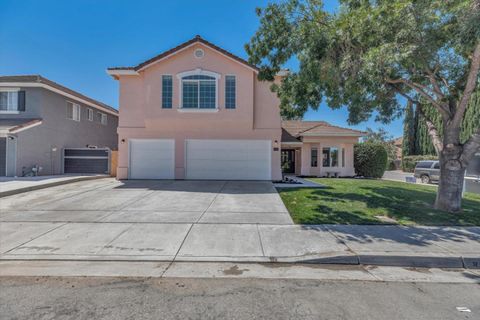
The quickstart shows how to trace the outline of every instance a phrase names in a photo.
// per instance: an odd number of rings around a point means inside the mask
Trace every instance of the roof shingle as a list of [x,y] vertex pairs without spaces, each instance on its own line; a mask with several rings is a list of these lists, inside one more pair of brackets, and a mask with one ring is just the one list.
[[312,121],[290,120],[286,121],[282,121],[282,128],[289,133],[292,137],[298,138],[305,135],[312,136],[331,136],[338,135],[345,136],[349,135],[354,136],[362,136],[366,133],[358,130],[334,126],[324,121]]

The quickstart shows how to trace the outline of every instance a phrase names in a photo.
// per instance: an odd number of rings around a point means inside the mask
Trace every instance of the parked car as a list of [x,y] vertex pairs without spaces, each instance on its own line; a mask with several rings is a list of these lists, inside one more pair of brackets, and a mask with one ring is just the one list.
[[440,168],[439,161],[429,160],[431,161],[419,161],[416,165],[414,172],[414,173],[415,178],[420,178],[422,183],[429,183],[438,181],[440,176]]

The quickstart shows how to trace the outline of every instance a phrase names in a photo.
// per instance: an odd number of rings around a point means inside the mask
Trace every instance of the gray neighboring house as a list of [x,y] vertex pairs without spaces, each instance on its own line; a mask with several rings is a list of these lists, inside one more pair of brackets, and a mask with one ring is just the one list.
[[30,171],[33,166],[37,165],[43,167],[39,175],[64,174],[64,149],[73,148],[84,148],[93,146],[117,150],[118,142],[117,130],[118,122],[118,111],[111,107],[58,84],[38,75],[26,76],[0,76],[0,176],[22,176],[23,172]]

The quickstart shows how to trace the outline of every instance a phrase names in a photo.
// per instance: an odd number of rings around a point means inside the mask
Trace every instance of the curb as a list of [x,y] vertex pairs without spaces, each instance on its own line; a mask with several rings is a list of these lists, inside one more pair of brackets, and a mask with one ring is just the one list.
[[261,263],[274,264],[278,263],[285,264],[305,264],[320,265],[324,264],[333,265],[358,265],[381,266],[400,267],[423,268],[462,269],[480,269],[480,257],[462,257],[418,256],[386,255],[388,256],[374,255],[357,255],[356,254],[343,256],[317,257],[224,257],[179,257],[174,259],[162,257],[154,258],[150,257],[146,258],[137,257],[136,259],[126,256],[124,258],[104,256],[75,258],[69,257],[35,257],[21,258],[12,256],[6,257],[0,257],[0,261],[85,261],[108,262],[178,262],[205,263],[209,262],[216,263]]
[[403,267],[438,268],[455,268],[476,269],[480,269],[480,256],[476,258],[472,257],[465,258],[460,256],[457,257],[453,256],[446,257],[442,256],[422,256],[400,255],[372,255],[354,254],[354,255],[330,257],[292,258],[279,258],[274,260],[274,262],[288,263],[323,264],[356,265],[388,266],[395,267]]
[[76,182],[91,180],[107,178],[111,176],[105,175],[100,175],[98,176],[85,176],[74,178],[67,180],[57,181],[33,186],[25,187],[7,191],[0,192],[0,198],[13,195],[27,192],[37,190],[43,189],[56,186],[63,185]]

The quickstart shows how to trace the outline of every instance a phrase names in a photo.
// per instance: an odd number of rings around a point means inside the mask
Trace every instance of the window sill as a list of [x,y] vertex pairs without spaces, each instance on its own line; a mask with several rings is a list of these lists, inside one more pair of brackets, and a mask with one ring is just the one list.
[[2,110],[1,112],[0,110],[0,114],[18,114],[21,112],[19,111],[12,111],[14,110],[10,111]]
[[204,109],[186,108],[177,108],[177,111],[183,113],[215,113],[219,111],[219,109],[218,108],[212,109]]

